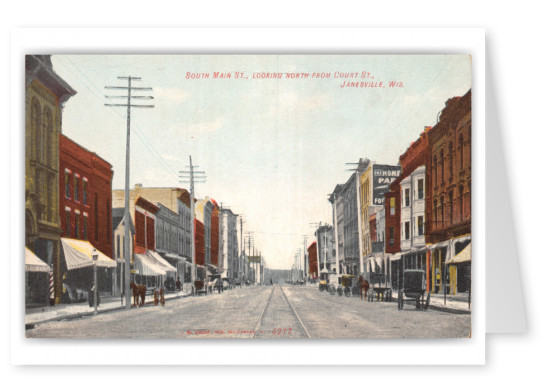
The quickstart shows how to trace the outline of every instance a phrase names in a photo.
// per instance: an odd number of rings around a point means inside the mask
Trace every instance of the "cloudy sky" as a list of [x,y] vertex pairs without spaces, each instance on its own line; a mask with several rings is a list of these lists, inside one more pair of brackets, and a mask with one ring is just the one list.
[[[154,91],[135,94],[155,96],[153,101],[137,100],[133,103],[156,105],[154,109],[132,109],[130,184],[140,183],[144,186],[187,187],[179,183],[178,172],[189,164],[189,155],[207,176],[207,182],[196,186],[196,196],[213,198],[244,217],[244,232],[253,231],[256,244],[270,268],[287,268],[294,263],[294,255],[303,242],[303,235],[308,235],[308,244],[313,242],[314,222],[331,222],[331,207],[327,197],[337,183],[344,183],[349,175],[347,164],[365,156],[381,164],[396,164],[399,157],[426,126],[433,126],[447,99],[465,94],[471,86],[470,56],[283,56],[219,56],[171,56],[60,55],[51,57],[55,71],[76,90],[77,94],[66,103],[63,114],[63,133],[111,163],[114,170],[113,189],[124,189],[126,126],[126,109],[106,107],[106,95],[125,95],[115,90],[106,90],[104,86],[126,85],[117,76],[142,76],[135,86],[152,87]],[[340,87],[346,83],[382,83],[383,87]],[[260,73],[283,73],[283,79],[252,78]],[[230,79],[213,79],[214,72],[232,72]],[[309,78],[286,78],[286,73],[307,73]],[[188,79],[187,74],[209,73],[209,78]],[[402,81],[403,87],[389,88],[390,81]],[[328,78],[312,78],[312,73],[327,73]],[[234,78],[236,71],[244,77]],[[362,72],[371,74],[362,79]]]

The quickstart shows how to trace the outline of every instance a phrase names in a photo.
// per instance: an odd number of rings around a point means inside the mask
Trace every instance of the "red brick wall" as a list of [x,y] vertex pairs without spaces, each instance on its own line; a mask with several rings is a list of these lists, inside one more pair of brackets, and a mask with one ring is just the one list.
[[204,228],[204,224],[196,219],[194,220],[195,226],[195,249],[196,265],[205,265],[205,247]]
[[[86,149],[67,137],[61,134],[59,138],[59,170],[60,220],[62,231],[61,236],[83,240],[87,240],[100,251],[110,257],[112,256],[112,200],[112,179],[113,173],[111,165],[94,153]],[[70,172],[68,176],[69,188],[69,195],[67,198],[65,189],[66,181],[65,172],[67,168]],[[78,200],[75,199],[75,173],[77,178]],[[86,185],[87,199],[84,203],[84,178],[87,178]],[[67,214],[69,218],[69,232],[67,232]],[[78,232],[75,231],[78,219]],[[71,211],[64,211],[67,206]],[[75,213],[77,209],[81,214]]]
[[318,268],[317,251],[317,244],[315,240],[308,248],[309,270],[309,274],[312,275],[315,273],[317,277]]

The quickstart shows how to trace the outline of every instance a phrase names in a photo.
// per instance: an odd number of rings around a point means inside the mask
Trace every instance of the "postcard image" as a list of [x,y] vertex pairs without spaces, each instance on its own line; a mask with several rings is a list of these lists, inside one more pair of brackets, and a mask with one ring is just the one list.
[[326,339],[471,338],[471,261],[471,107],[472,67],[470,55],[132,55],[25,55],[25,334],[26,338],[135,339],[225,338],[230,339]]

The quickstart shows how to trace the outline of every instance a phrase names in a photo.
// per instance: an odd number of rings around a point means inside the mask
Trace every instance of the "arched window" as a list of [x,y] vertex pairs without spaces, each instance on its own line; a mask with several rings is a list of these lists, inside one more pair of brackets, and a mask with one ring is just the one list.
[[434,227],[437,228],[438,226],[438,204],[437,199],[434,199],[433,204],[433,215]]
[[439,206],[440,211],[440,215],[441,227],[444,227],[444,206],[445,202],[444,197],[443,195],[440,199],[440,208]]
[[448,155],[449,161],[449,173],[450,183],[453,179],[453,157],[454,155],[453,150],[453,146],[452,142],[449,142],[448,148],[449,152],[449,157]]
[[53,146],[54,142],[53,127],[53,123],[52,114],[49,108],[45,107],[43,115],[43,127],[44,125],[43,133],[43,137],[44,143],[43,147],[44,151],[43,153],[44,163],[49,166],[54,167],[55,165],[53,157]]
[[462,222],[463,220],[464,211],[463,198],[464,200],[463,191],[463,186],[461,185],[458,190],[459,190],[459,222]]
[[441,173],[440,171],[441,181],[440,179],[441,184],[443,184],[445,183],[444,174],[444,153],[442,148],[440,151],[440,165]]
[[35,160],[40,160],[40,154],[42,149],[41,136],[41,108],[39,103],[37,99],[33,97],[31,105],[31,146],[31,158]]
[[434,155],[433,162],[433,169],[434,185],[436,185],[438,184],[437,167],[437,157],[438,156]]
[[451,190],[448,195],[449,205],[449,224],[452,225],[453,225],[453,190]]
[[463,170],[464,165],[463,146],[464,143],[462,134],[460,134],[459,139],[459,152],[460,170]]

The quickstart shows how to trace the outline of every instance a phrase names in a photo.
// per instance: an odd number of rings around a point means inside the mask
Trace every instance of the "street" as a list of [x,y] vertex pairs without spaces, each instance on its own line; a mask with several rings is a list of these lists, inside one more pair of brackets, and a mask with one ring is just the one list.
[[116,311],[78,319],[46,322],[26,331],[27,337],[51,338],[257,338],[455,338],[469,337],[470,332],[471,316],[467,314],[454,314],[433,310],[421,311],[410,305],[405,305],[403,311],[398,311],[397,302],[367,302],[355,297],[347,297],[321,292],[314,286],[273,285],[245,287],[205,296],[192,296],[168,301],[165,306],[149,306]]

